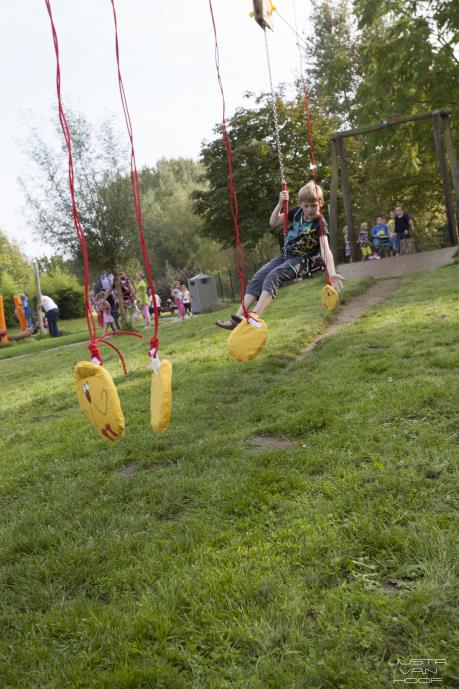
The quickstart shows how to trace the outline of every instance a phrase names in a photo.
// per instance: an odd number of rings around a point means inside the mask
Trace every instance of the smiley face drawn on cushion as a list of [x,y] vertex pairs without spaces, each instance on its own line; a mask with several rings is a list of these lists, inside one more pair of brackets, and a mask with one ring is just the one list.
[[109,372],[101,366],[92,362],[82,361],[75,366],[74,374],[80,406],[90,422],[100,435],[110,442],[118,442],[124,434],[124,419],[117,391]]

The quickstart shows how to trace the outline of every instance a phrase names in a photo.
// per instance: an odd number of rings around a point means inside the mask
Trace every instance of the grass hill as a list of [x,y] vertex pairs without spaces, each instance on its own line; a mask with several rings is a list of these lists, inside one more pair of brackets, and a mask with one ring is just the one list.
[[[122,349],[131,372],[125,379],[112,353],[103,352],[119,389],[127,427],[123,441],[114,447],[104,444],[88,426],[76,403],[71,369],[76,361],[87,356],[85,345],[35,351],[16,349],[27,356],[0,361],[1,390],[0,529],[0,686],[4,689],[323,689],[381,689],[393,687],[400,661],[415,658],[445,659],[437,671],[445,688],[454,686],[455,579],[457,528],[454,483],[458,450],[458,264],[425,274],[408,275],[389,299],[304,357],[298,353],[328,323],[319,301],[320,279],[285,288],[268,313],[269,339],[265,350],[248,366],[227,359],[225,333],[214,327],[212,314],[182,322],[165,322],[160,332],[162,356],[172,359],[174,370],[172,421],[167,433],[154,436],[149,425],[149,377],[146,342],[123,340]],[[347,296],[364,288],[363,282],[347,286]]]

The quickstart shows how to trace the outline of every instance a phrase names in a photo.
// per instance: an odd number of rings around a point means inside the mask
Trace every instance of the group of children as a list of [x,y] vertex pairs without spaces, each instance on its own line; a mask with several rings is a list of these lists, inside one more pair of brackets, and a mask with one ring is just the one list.
[[[128,323],[132,325],[138,317],[143,317],[146,327],[151,327],[151,317],[154,312],[152,296],[149,292],[144,274],[140,272],[136,273],[134,285],[125,273],[120,271],[118,275],[124,307]],[[99,316],[99,323],[104,328],[104,332],[119,330],[119,303],[114,284],[114,276],[110,273],[103,273],[99,278],[95,289],[93,305]],[[191,297],[186,285],[176,281],[172,294],[181,320],[191,316]],[[161,300],[158,294],[155,294],[156,308],[161,309]]]
[[[382,252],[384,256],[400,256],[401,240],[410,238],[410,232],[413,228],[413,223],[409,214],[404,211],[402,204],[397,203],[394,211],[390,211],[390,218],[388,222],[381,216],[376,217],[376,224],[372,227],[369,235],[369,224],[366,222],[361,223],[359,232],[357,242],[360,247],[362,256],[362,260],[369,260],[380,259]],[[346,225],[343,230],[344,243],[345,247],[345,257],[351,261],[351,245],[348,228]]]

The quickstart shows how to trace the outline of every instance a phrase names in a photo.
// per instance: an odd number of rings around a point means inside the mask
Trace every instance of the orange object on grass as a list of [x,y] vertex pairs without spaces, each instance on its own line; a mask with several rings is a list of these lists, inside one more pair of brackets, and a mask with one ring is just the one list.
[[22,332],[27,332],[27,327],[26,320],[23,308],[22,303],[21,297],[14,295],[13,299],[14,299],[15,308],[20,327]]
[[1,342],[6,343],[8,342],[8,338],[6,328],[6,323],[5,319],[3,302],[3,298],[0,294],[0,338]]

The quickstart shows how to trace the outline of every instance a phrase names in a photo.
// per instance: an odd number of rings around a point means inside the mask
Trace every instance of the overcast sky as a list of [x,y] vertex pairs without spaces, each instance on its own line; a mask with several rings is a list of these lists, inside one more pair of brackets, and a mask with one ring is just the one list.
[[[161,157],[198,157],[202,141],[212,138],[212,128],[221,118],[221,101],[214,61],[214,41],[208,0],[116,0],[122,71],[132,120],[138,165],[152,165]],[[29,257],[51,252],[33,236],[33,229],[27,226],[23,212],[24,200],[16,179],[21,175],[33,186],[33,172],[23,151],[31,115],[43,122],[44,132],[49,131],[55,100],[55,59],[49,20],[44,0],[0,0],[0,82],[2,90],[0,141],[0,228],[17,241]],[[94,125],[113,112],[119,119],[121,133],[125,134],[116,76],[113,21],[110,0],[51,0],[59,41],[64,104],[84,113]],[[213,0],[220,50],[220,60],[228,114],[243,103],[243,94],[247,91],[258,93],[269,88],[263,32],[249,15],[252,8],[252,0]],[[298,71],[298,53],[294,32],[276,17],[274,32],[269,34],[274,84],[293,81]],[[311,6],[309,0],[296,0],[299,28],[307,30]],[[294,0],[279,0],[276,4],[280,15],[294,26]]]

